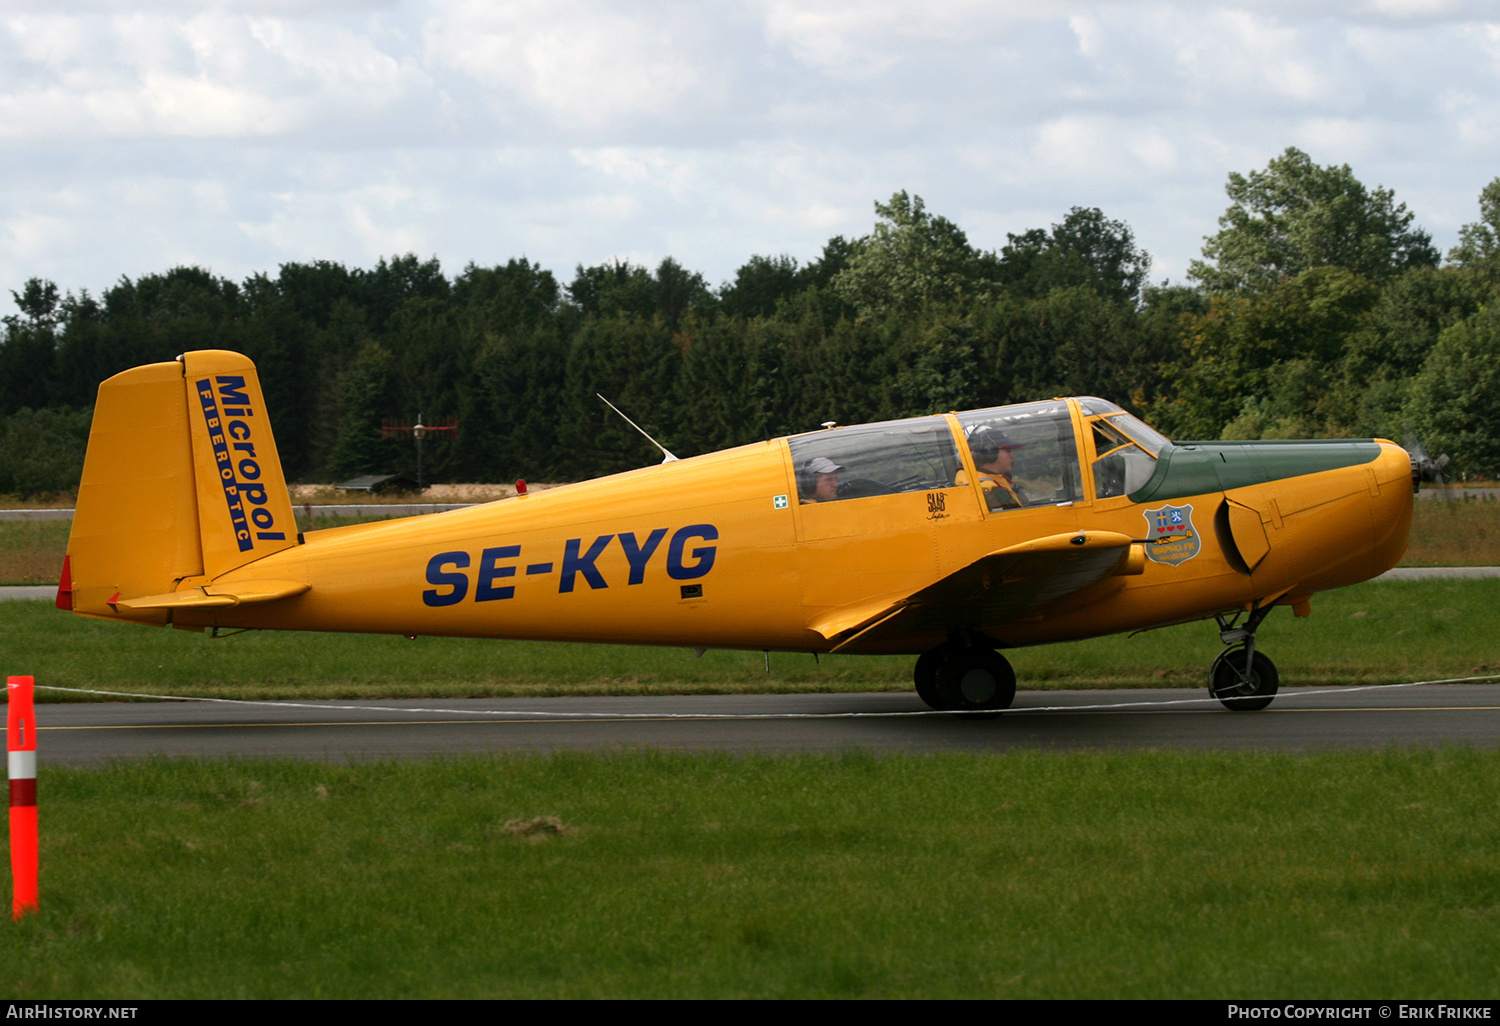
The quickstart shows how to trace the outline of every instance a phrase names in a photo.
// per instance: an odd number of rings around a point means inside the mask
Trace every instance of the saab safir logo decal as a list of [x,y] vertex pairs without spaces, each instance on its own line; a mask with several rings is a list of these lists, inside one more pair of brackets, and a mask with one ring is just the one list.
[[1144,515],[1148,525],[1147,537],[1153,542],[1145,547],[1146,556],[1154,561],[1175,566],[1187,561],[1197,555],[1201,549],[1201,540],[1192,522],[1193,507],[1189,505],[1179,506],[1166,505],[1158,509],[1145,510]]
[[472,584],[472,601],[481,602],[515,598],[516,585],[501,580],[514,581],[519,571],[528,577],[557,575],[557,593],[572,593],[581,581],[594,591],[610,587],[596,563],[611,543],[620,545],[629,567],[627,586],[644,583],[649,562],[664,547],[666,575],[674,580],[692,580],[706,576],[713,567],[718,546],[704,543],[718,540],[718,528],[707,523],[678,528],[667,541],[668,528],[657,528],[642,539],[632,532],[598,536],[586,545],[583,538],[567,539],[560,560],[529,562],[523,560],[521,545],[507,545],[482,549],[476,560],[470,552],[461,550],[438,553],[427,562],[426,583],[435,586],[422,592],[424,604],[433,607],[453,606],[469,598]]
[[255,540],[285,541],[285,530],[275,530],[274,515],[265,508],[268,498],[265,486],[259,482],[262,472],[255,449],[254,424],[255,412],[251,405],[244,376],[219,375],[195,383],[238,547],[241,552],[253,550]]

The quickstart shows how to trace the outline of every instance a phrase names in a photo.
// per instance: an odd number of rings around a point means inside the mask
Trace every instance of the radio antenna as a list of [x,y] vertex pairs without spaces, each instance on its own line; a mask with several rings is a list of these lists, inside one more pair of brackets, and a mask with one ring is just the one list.
[[676,456],[664,447],[606,398],[596,392],[596,396],[627,422],[633,428],[664,454],[663,464],[679,460]]

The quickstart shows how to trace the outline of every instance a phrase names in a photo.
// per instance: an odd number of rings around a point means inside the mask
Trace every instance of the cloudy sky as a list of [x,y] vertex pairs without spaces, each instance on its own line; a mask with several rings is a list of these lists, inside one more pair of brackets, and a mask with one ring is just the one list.
[[240,3],[0,0],[0,288],[17,289],[33,275],[96,293],[116,280],[192,263],[236,279],[291,261],[330,259],[361,267],[398,252],[439,257],[448,273],[524,255],[570,280],[575,266],[619,258],[652,265],[668,254],[718,285],[753,253],[814,258],[831,235],[868,233],[875,201],[905,188],[960,225],[981,249],[1004,246],[1007,233],[1052,225],[1073,206],[1096,206],[1129,224],[1154,258],[1153,277],[1180,280],[1224,209],[1226,174],[1259,168],[1290,145],[1322,164],[1349,164],[1365,184],[1390,186],[1445,250],[1477,212],[1477,192],[1500,173],[1500,15],[1495,4],[1454,0],[1249,0],[1240,3],[1034,0],[613,0],[262,0]]

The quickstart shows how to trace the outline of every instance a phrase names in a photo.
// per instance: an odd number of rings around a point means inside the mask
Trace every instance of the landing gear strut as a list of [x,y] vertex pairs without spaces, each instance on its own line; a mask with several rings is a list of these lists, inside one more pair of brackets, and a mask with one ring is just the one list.
[[1244,626],[1236,626],[1239,614],[1227,621],[1223,615],[1216,616],[1222,641],[1226,647],[1214,660],[1210,668],[1209,693],[1226,707],[1236,711],[1255,711],[1264,709],[1271,704],[1278,690],[1279,678],[1275,665],[1269,658],[1255,650],[1255,631],[1273,607],[1255,607],[1251,610]]
[[992,718],[1011,705],[1016,691],[1016,675],[1008,661],[990,647],[984,639],[973,637],[946,643],[929,650],[918,659],[914,671],[917,694],[930,708],[970,714],[970,718]]

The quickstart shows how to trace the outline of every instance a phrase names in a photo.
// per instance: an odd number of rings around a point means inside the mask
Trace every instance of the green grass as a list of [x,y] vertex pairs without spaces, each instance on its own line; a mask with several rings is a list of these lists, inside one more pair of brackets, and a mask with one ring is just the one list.
[[[709,651],[701,660],[685,649],[483,640],[253,631],[216,639],[200,633],[113,623],[68,615],[46,602],[0,602],[0,666],[6,674],[32,674],[40,684],[116,691],[225,697],[348,698],[900,690],[910,688],[912,657],[824,656],[772,653],[770,675],[759,652]],[[1278,663],[1283,685],[1428,679],[1500,672],[1500,579],[1364,584],[1316,596],[1312,616],[1301,620],[1279,609],[1261,626],[1257,644]],[[1203,686],[1208,665],[1220,648],[1215,626],[1209,621],[1155,631],[1009,651],[1023,688]],[[42,700],[64,700],[59,692],[38,691]]]
[[[359,765],[150,761],[89,770],[43,768],[41,912],[1,931],[0,968],[10,998],[512,997],[1492,998],[1500,948],[1500,754],[1470,749],[1311,754],[1030,752],[992,756],[807,756],[772,758],[632,752]],[[522,835],[506,825],[555,815],[565,832]]]
[[1400,564],[1404,566],[1447,566],[1500,565],[1500,500],[1478,498],[1424,499],[1416,501],[1408,551]]
[[45,584],[56,585],[59,579],[71,525],[71,520],[47,520],[43,521],[0,521],[0,585],[26,585]]

